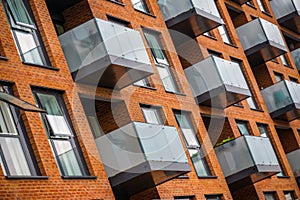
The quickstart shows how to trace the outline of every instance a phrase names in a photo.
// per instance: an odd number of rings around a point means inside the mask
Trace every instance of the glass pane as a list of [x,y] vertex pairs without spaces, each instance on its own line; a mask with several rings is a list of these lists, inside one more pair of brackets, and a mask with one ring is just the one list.
[[230,44],[232,44],[231,40],[229,36],[225,26],[223,25],[221,26],[219,26],[218,29],[223,41],[224,42]]
[[265,199],[268,200],[276,200],[276,198],[275,193],[264,193]]
[[187,144],[187,146],[193,146],[200,147],[200,146],[194,132],[195,131],[190,128],[186,129],[187,128],[181,128],[182,130],[182,132],[184,136],[185,140]]
[[145,119],[147,123],[158,124],[162,124],[162,123],[158,109],[154,108],[147,108],[143,107],[142,109]]
[[94,138],[97,138],[105,134],[103,132],[98,121],[97,117],[93,116],[87,116],[88,118],[88,120],[92,129],[92,132],[94,136]]
[[68,125],[66,121],[64,116],[48,115],[46,115],[47,120],[49,123],[51,127],[52,133],[55,135],[66,135],[71,136],[72,134]]
[[16,23],[20,23],[33,26],[34,24],[25,7],[22,0],[7,0],[7,3],[8,5],[13,18]]
[[48,115],[53,115],[62,116],[63,114],[57,101],[56,96],[48,94],[37,93],[38,98],[43,108],[46,110]]
[[155,62],[164,64],[169,65],[167,58],[165,56],[163,51],[162,51],[158,36],[150,33],[145,32],[144,34],[147,40],[148,44],[152,51],[151,51],[154,58]]
[[205,162],[204,159],[206,158],[201,158],[201,157],[200,153],[198,149],[190,149],[188,150],[192,161],[196,172],[198,176],[207,176],[210,174],[207,171]]
[[258,108],[253,97],[252,96],[248,98],[247,97],[247,102],[250,108],[254,109],[258,109]]
[[170,67],[166,66],[161,66],[157,65],[157,69],[160,77],[162,81],[164,87],[166,91],[173,92],[178,92],[177,88],[173,79],[173,76],[171,74]]
[[134,8],[138,10],[140,10],[148,13],[149,11],[147,6],[144,0],[131,0],[132,3]]
[[269,134],[267,129],[267,125],[262,124],[258,124],[258,127],[260,134],[261,137],[268,137]]
[[56,153],[55,157],[58,163],[60,163],[60,171],[62,175],[69,176],[79,176],[83,175],[78,161],[74,152],[76,147],[72,147],[72,143],[71,145],[70,141],[58,140],[52,140]]
[[0,141],[1,149],[3,153],[4,157],[4,160],[2,157],[2,163],[5,159],[5,162],[9,171],[10,172],[5,172],[5,174],[14,175],[19,175],[30,176],[31,174],[27,161],[20,142],[18,138],[8,138],[0,137]]
[[0,101],[0,134],[7,134],[14,135],[18,135],[18,134],[10,109],[8,104],[2,101]]
[[16,41],[19,45],[20,52],[19,52],[24,62],[32,63],[42,65],[44,65],[44,63],[41,56],[41,47],[37,44],[35,40],[32,32],[27,32],[15,30],[13,30],[16,36]]
[[247,125],[247,122],[237,122],[237,125],[239,130],[242,136],[243,135],[250,135]]
[[294,200],[294,198],[292,192],[285,192],[284,197],[285,195],[285,200]]

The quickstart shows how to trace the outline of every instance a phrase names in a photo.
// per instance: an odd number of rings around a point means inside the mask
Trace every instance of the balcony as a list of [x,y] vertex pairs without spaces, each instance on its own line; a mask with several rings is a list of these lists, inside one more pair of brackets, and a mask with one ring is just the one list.
[[243,74],[240,68],[239,64],[219,58],[219,57],[212,56],[190,67],[185,69],[185,74],[189,83],[196,101],[200,105],[214,107],[219,107],[224,108],[236,103],[249,97],[251,94]]
[[230,187],[241,187],[246,184],[251,184],[273,175],[281,171],[277,158],[269,138],[246,135],[230,141],[222,145],[215,148],[215,151],[223,172]]
[[300,149],[293,151],[287,154],[287,157],[293,172],[296,179],[299,185],[300,183]]
[[174,0],[158,0],[158,4],[162,13],[168,28],[179,32],[194,38],[210,30],[215,28],[224,23],[219,13],[214,0],[179,0],[174,2]]
[[269,112],[272,118],[274,119],[286,121],[291,121],[296,119],[300,117],[300,84],[285,80],[277,83],[261,91],[263,97]]
[[300,1],[298,0],[274,0],[270,1],[271,6],[278,22],[280,24],[294,31],[295,32],[300,33]]
[[291,52],[291,55],[296,66],[299,72],[300,70],[300,48],[298,49],[297,49]]
[[246,3],[250,1],[251,0],[231,0],[241,5]]
[[125,27],[106,21],[98,19],[93,19],[65,33],[59,37],[69,68],[75,82],[111,88],[121,89],[133,83],[153,74],[153,69],[150,63],[149,58],[140,34],[138,31]]
[[251,21],[241,26],[236,29],[237,33],[246,54],[249,62],[253,67],[261,64],[287,52],[287,48],[286,47],[280,31],[277,26],[261,18],[256,19]]
[[132,195],[167,181],[190,171],[188,161],[176,128],[162,125],[148,124],[147,123],[133,122],[118,129],[104,136],[97,138],[96,141],[97,146],[108,177],[115,194],[122,197]]

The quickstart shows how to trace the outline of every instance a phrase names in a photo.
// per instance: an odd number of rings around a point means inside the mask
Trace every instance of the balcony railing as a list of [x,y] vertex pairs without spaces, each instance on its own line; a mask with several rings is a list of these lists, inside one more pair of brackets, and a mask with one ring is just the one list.
[[277,158],[269,138],[245,135],[224,144],[215,148],[215,151],[223,172],[226,178],[227,184],[243,185],[243,182],[248,182],[245,180],[249,180],[253,183],[273,175],[281,171]]
[[287,157],[290,165],[292,169],[294,175],[298,183],[300,184],[300,149],[293,151],[287,154]]
[[216,107],[220,107],[224,108],[236,103],[251,96],[247,83],[241,70],[239,64],[219,58],[219,57],[212,56],[184,70],[189,83],[195,98],[198,104],[206,106]]
[[292,57],[295,64],[299,72],[300,70],[300,48],[297,49],[291,52]]
[[214,0],[158,0],[158,4],[168,27],[169,28],[194,38],[224,23],[220,16],[219,12],[217,8]]
[[231,0],[241,5],[250,1],[251,0]]
[[280,31],[277,26],[261,18],[256,19],[251,21],[237,28],[236,30],[245,52],[251,65],[252,66],[256,66],[272,59],[287,52],[287,48],[286,47]]
[[295,83],[290,81],[284,80],[261,91],[263,97],[269,112],[272,118],[285,121],[291,121],[300,117],[300,84]]
[[106,21],[95,18],[59,36],[60,41],[70,70],[72,74],[74,81],[87,84],[120,89],[127,86],[152,74],[153,74],[153,69],[150,63],[149,58],[140,34],[138,31]]
[[281,25],[286,27],[298,33],[300,33],[300,1],[298,0],[271,0],[270,3],[273,11],[278,21]]
[[116,194],[123,196],[131,195],[152,187],[190,171],[190,169],[187,158],[177,131],[175,127],[137,122],[133,122],[118,129],[106,135],[96,139],[96,143],[103,163],[113,189]]

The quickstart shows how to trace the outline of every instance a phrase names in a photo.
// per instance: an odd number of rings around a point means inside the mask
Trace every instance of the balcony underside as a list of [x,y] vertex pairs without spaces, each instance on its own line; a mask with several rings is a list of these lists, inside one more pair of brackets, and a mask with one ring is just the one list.
[[241,5],[245,3],[251,1],[249,0],[231,0]]
[[241,101],[251,96],[251,94],[249,90],[227,85],[225,87],[224,85],[204,93],[196,97],[196,102],[200,105],[212,107],[221,108],[225,108]]
[[226,177],[226,180],[231,190],[236,190],[246,186],[260,181],[264,179],[274,175],[280,172],[281,170],[279,166],[263,166],[255,165],[230,176]]
[[117,199],[122,199],[156,186],[171,179],[175,178],[190,171],[189,163],[187,163],[158,162],[152,161],[150,162],[145,162],[124,172],[118,174],[114,176],[109,178],[110,183]]
[[[224,24],[223,20],[220,18],[205,12],[199,9],[195,8],[194,8],[175,17],[166,21],[166,23],[168,28],[179,32],[188,36],[192,38],[196,38],[198,36],[202,34],[223,24]],[[177,40],[180,34],[171,32],[171,34],[175,43],[176,44],[180,44],[181,42]]]
[[285,47],[282,46],[275,43],[271,41],[268,42],[259,44],[245,51],[247,58],[249,62],[252,67],[257,66],[275,58],[285,53],[286,53]]
[[296,12],[290,13],[290,14],[279,19],[278,20],[279,24],[297,33],[300,33],[300,13],[295,11]]
[[108,55],[90,64],[80,68],[80,69],[72,73],[73,80],[78,83],[80,83],[102,87],[121,89],[127,86],[132,84],[137,81],[147,77],[154,73],[151,65],[139,62],[129,60]]
[[289,122],[299,118],[300,116],[300,104],[292,104],[280,109],[271,113],[270,114],[273,119],[284,121],[288,121]]

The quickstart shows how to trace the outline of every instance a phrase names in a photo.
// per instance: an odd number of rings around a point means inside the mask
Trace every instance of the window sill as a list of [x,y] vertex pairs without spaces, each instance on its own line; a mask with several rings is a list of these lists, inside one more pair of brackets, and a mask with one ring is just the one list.
[[47,179],[50,177],[46,176],[5,176],[7,180],[8,179],[10,180],[19,179]]
[[7,57],[1,56],[0,55],[0,60],[4,60],[7,61],[9,59]]
[[276,177],[282,179],[283,178],[287,179],[291,177],[289,176],[284,175],[282,176],[278,176]]
[[166,93],[168,93],[182,96],[186,96],[186,94],[178,92],[167,91],[165,90]]
[[262,12],[262,13],[272,18],[272,16],[269,12],[263,11]]
[[239,47],[237,46],[236,45],[225,42],[224,43],[224,44],[232,47],[237,49]]
[[256,108],[250,108],[250,110],[257,111],[258,112],[262,112],[263,114],[264,111],[260,109]]
[[156,16],[148,12],[147,12],[134,8],[135,11],[142,13],[151,17],[156,18]]
[[198,179],[216,179],[219,177],[215,176],[198,176]]
[[133,84],[133,86],[140,87],[138,88],[143,88],[147,89],[154,90],[154,91],[158,89],[155,88],[150,86],[142,86]]
[[26,65],[37,67],[48,69],[56,71],[59,71],[60,69],[55,67],[43,65],[36,64],[32,63],[22,62],[25,66]]
[[217,38],[213,36],[206,35],[202,34],[203,36],[213,40],[217,41]]
[[64,179],[97,179],[97,176],[60,176]]
[[125,4],[124,3],[111,0],[106,0],[108,1],[116,4],[121,6],[125,6]]
[[178,176],[177,179],[189,179],[189,176],[185,175],[181,175],[183,176]]

